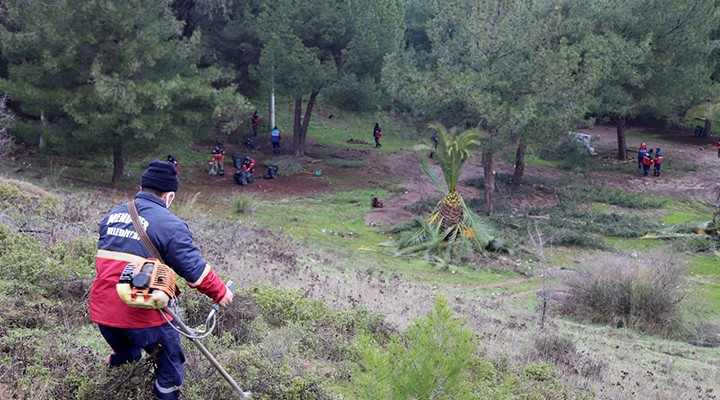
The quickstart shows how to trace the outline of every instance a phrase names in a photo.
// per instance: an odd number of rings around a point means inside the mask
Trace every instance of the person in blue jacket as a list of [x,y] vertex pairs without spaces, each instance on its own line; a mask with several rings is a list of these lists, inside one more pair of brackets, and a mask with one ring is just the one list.
[[[116,287],[122,272],[129,263],[139,263],[153,256],[141,240],[130,217],[128,203],[115,207],[100,223],[96,266],[97,274],[91,286],[89,305],[91,321],[98,324],[99,331],[112,350],[111,354],[106,364],[111,367],[139,361],[143,350],[148,354],[156,354],[156,378],[153,389],[153,398],[163,400],[175,400],[179,398],[183,379],[183,365],[185,358],[176,328],[165,320],[158,310],[132,307],[121,300]],[[213,269],[204,259],[192,240],[192,236],[187,224],[169,210],[179,186],[179,180],[173,163],[154,160],[143,173],[140,182],[140,190],[133,199],[143,228],[164,262],[186,281],[189,286],[204,294],[224,308],[233,301],[233,295]]]
[[280,153],[280,148],[281,134],[277,126],[275,126],[273,130],[271,132],[271,140],[273,152],[274,155],[279,155]]
[[647,151],[647,147],[645,143],[641,143],[638,150],[638,169],[642,169],[643,164],[643,160]]
[[663,162],[663,157],[660,147],[656,148],[654,163],[653,162],[654,169],[653,174],[654,172],[654,176],[659,177],[661,172],[661,166]]

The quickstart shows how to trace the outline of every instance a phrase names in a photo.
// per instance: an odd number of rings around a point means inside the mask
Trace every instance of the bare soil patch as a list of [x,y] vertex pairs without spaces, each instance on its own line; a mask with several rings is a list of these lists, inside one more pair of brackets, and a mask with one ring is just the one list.
[[[181,173],[184,189],[225,196],[246,193],[271,196],[300,196],[363,188],[382,187],[389,181],[398,182],[401,190],[381,199],[383,208],[371,208],[369,199],[357,199],[368,203],[366,223],[373,226],[386,226],[395,224],[424,213],[443,195],[422,172],[417,154],[411,151],[387,153],[377,151],[372,143],[356,140],[348,141],[344,147],[332,148],[308,139],[308,154],[319,153],[346,160],[364,161],[364,166],[357,168],[343,168],[327,164],[328,158],[306,159],[302,166],[302,172],[278,177],[274,180],[258,179],[247,187],[234,183],[232,163],[226,162],[226,176],[209,176],[204,165],[193,166],[194,173]],[[639,169],[635,175],[617,171],[592,172],[587,174],[587,180],[611,188],[656,196],[667,196],[710,204],[714,203],[717,184],[720,174],[718,152],[712,146],[720,137],[693,137],[691,132],[666,129],[628,127],[627,131],[654,137],[658,141],[646,140],[651,148],[661,147],[666,161],[661,177],[644,177]],[[621,164],[632,165],[636,162],[633,155],[639,144],[628,140],[629,159],[622,161],[616,159],[617,138],[615,126],[596,125],[582,130],[593,137],[593,145],[598,151],[597,161],[606,164]],[[534,185],[519,193],[498,193],[496,201],[505,201],[513,212],[530,206],[546,206],[558,202],[554,189],[540,185]],[[483,192],[471,182],[484,176],[480,156],[468,160],[462,173],[458,189],[465,199],[482,198]],[[526,166],[525,177],[541,176],[558,179],[568,172],[553,168]],[[272,158],[270,146],[260,146],[251,152],[258,165],[256,176],[265,176],[266,168],[259,165]],[[497,157],[495,174],[512,174],[514,165]],[[246,149],[229,147],[228,154],[243,153]],[[440,168],[431,160],[435,173],[442,178]],[[319,177],[314,172],[318,170],[323,171]]]
[[[645,193],[651,196],[664,196],[710,204],[714,204],[720,171],[717,167],[720,163],[717,148],[713,148],[720,136],[694,137],[689,130],[654,128],[642,128],[629,127],[626,132],[639,132],[646,136],[652,136],[658,140],[645,140],[649,148],[661,147],[665,164],[660,177],[645,177],[639,168],[634,176],[621,173],[593,173],[591,177],[596,181],[605,182],[609,187],[639,193]],[[594,147],[601,149],[600,157],[613,163],[620,162],[615,159],[617,151],[617,135],[615,126],[597,125],[581,131],[593,136]],[[627,141],[629,158],[627,162],[631,164],[637,163],[632,151],[636,151],[640,144]]]

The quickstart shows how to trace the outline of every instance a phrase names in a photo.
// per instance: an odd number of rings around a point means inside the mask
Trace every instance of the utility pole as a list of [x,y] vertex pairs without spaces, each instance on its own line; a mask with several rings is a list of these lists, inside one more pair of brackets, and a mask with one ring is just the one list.
[[270,124],[269,129],[273,129],[276,125],[275,120],[275,108],[274,85],[274,65],[271,68],[271,90],[270,95],[269,114],[269,118]]

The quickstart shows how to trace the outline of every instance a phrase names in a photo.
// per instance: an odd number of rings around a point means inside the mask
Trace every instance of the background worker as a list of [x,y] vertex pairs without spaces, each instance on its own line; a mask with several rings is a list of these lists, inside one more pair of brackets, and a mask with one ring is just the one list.
[[255,110],[251,118],[251,122],[253,134],[253,136],[257,136],[257,133],[259,125],[259,120],[260,122],[259,116],[257,110]]
[[179,162],[176,158],[171,155],[168,155],[166,161],[172,163],[177,171],[179,172]]
[[273,152],[274,155],[280,155],[280,148],[281,134],[277,126],[275,126],[273,130],[271,132],[271,140]]
[[[116,286],[125,267],[131,262],[137,263],[153,256],[137,235],[126,203],[116,207],[102,220],[99,230],[98,251],[96,261],[97,274],[91,288],[89,305],[91,321],[98,325],[101,334],[113,350],[107,363],[111,367],[141,360],[142,350],[149,354],[157,351],[157,376],[154,386],[153,393],[156,399],[178,399],[183,381],[183,365],[185,358],[178,333],[171,324],[167,323],[158,310],[131,307],[123,302],[117,293]],[[233,294],[205,261],[199,250],[193,243],[190,231],[186,223],[171,212],[169,208],[179,187],[177,172],[171,163],[154,160],[143,173],[140,182],[140,190],[133,199],[148,236],[165,263],[188,282],[189,286],[206,295],[221,306],[225,307],[233,301]]]
[[382,137],[382,130],[379,124],[379,123],[376,122],[373,131],[373,137],[375,141],[375,146],[376,148],[381,147],[380,140],[381,135]]
[[649,174],[650,169],[653,164],[653,161],[652,150],[650,150],[646,152],[645,151],[642,163],[643,172],[644,176],[648,176]]
[[254,173],[255,171],[255,160],[249,155],[245,157],[243,161],[242,168],[246,173]]
[[663,158],[660,147],[656,148],[655,157],[653,165],[654,165],[654,176],[658,177],[660,176],[662,161],[663,163]]
[[211,152],[212,162],[212,167],[210,173],[212,175],[214,175],[213,171],[219,175],[224,175],[223,160],[224,156],[226,153],[224,149],[218,144],[216,144]]
[[643,161],[644,156],[645,158],[645,154],[647,151],[647,147],[645,143],[641,143],[638,150],[638,169],[642,169]]

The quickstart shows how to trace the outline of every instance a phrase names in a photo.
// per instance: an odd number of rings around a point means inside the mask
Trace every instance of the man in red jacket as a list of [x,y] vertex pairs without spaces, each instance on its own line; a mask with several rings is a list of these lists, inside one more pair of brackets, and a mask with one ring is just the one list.
[[[185,358],[178,333],[172,324],[167,323],[158,310],[131,307],[123,302],[117,292],[116,285],[125,267],[130,263],[153,257],[150,251],[145,247],[135,229],[126,204],[122,204],[113,209],[100,224],[96,263],[97,275],[92,285],[90,296],[90,316],[92,321],[98,324],[100,332],[113,350],[108,362],[110,367],[140,360],[142,356],[141,349],[150,354],[157,351],[157,376],[153,391],[156,400],[178,399],[183,381],[183,365]],[[144,229],[165,263],[188,282],[189,286],[201,292],[223,307],[233,302],[233,295],[201,255],[200,250],[192,243],[192,236],[186,223],[168,210],[174,198],[179,185],[176,168],[172,163],[154,160],[142,174],[139,191],[135,196],[134,201]]]

